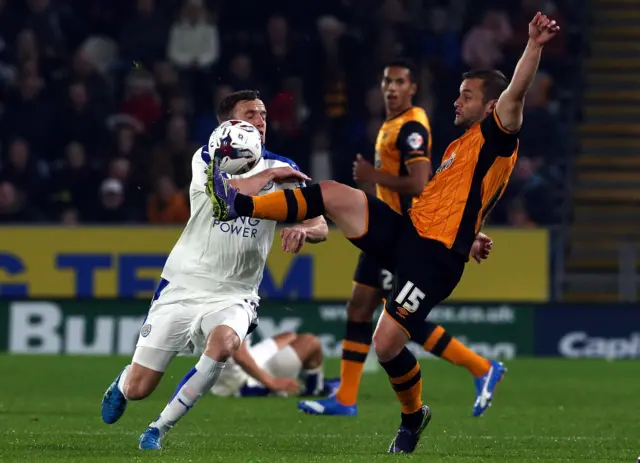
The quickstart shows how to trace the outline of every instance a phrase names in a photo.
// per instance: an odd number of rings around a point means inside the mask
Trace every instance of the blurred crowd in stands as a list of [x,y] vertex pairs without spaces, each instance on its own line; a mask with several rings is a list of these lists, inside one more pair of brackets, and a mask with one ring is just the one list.
[[499,68],[509,76],[527,40],[527,24],[539,9],[563,24],[563,31],[546,49],[541,71],[527,99],[519,162],[504,199],[491,216],[494,223],[525,227],[554,224],[558,167],[568,155],[567,134],[559,120],[562,107],[557,96],[572,85],[566,59],[571,55],[564,26],[568,16],[561,0],[327,0],[316,2],[296,0],[246,0],[240,4],[227,0],[0,0],[0,223],[44,222],[113,224],[126,223],[180,224],[189,216],[188,193],[192,155],[216,126],[215,109],[220,99],[234,90],[259,89],[268,109],[267,147],[272,151],[294,159],[315,181],[332,178],[352,185],[351,166],[357,152],[372,159],[376,134],[385,117],[379,85],[383,63],[398,56],[409,57],[420,65],[420,92],[415,102],[430,114],[433,132],[433,157],[435,166],[448,143],[459,134],[452,123],[461,73],[471,68]]

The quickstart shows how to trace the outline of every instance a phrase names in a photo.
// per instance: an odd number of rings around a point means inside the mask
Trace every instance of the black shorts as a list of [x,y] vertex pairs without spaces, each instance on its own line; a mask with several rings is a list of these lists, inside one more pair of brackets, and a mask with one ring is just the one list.
[[391,290],[387,296],[385,310],[402,328],[413,341],[424,345],[428,336],[425,321],[431,309],[447,298],[454,290],[461,278],[467,259],[438,241],[423,238],[418,234],[409,217],[398,214],[386,204],[373,196],[367,195],[368,219],[367,231],[363,236],[349,240],[381,267],[388,270],[394,274]]
[[374,258],[369,255],[362,252],[359,257],[353,280],[356,284],[367,286],[386,294],[392,287],[393,276],[391,272],[381,267]]

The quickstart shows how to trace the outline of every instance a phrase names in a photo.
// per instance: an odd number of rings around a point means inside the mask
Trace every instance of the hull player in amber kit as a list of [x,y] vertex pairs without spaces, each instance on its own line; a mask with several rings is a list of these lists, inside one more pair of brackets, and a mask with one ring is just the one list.
[[[375,154],[375,167],[358,155],[354,167],[354,180],[375,184],[376,196],[398,214],[405,216],[411,206],[412,199],[421,194],[431,175],[430,153],[431,149],[431,132],[428,118],[424,110],[413,105],[412,101],[417,89],[417,73],[413,64],[405,60],[397,60],[387,64],[384,70],[381,87],[385,103],[386,119],[377,136]],[[364,365],[373,337],[373,316],[387,292],[391,290],[392,274],[378,264],[374,256],[361,252],[355,272],[351,297],[347,305],[346,334],[342,344],[340,387],[334,395],[320,400],[303,400],[298,403],[298,408],[306,413],[316,415],[354,416],[357,412],[357,397]],[[465,368],[474,376],[476,396],[472,412],[472,416],[481,416],[490,405],[494,389],[505,371],[503,364],[482,357],[451,336],[442,326],[427,321],[427,339],[423,346],[433,354]]]
[[412,453],[431,417],[431,410],[421,400],[422,384],[420,367],[415,356],[405,347],[409,339],[425,346],[428,338],[426,319],[431,309],[449,296],[458,285],[469,257],[477,257],[484,247],[479,234],[484,220],[503,193],[511,175],[518,153],[518,134],[522,125],[524,100],[536,74],[544,45],[555,36],[559,28],[555,21],[538,12],[529,25],[529,41],[510,82],[499,70],[475,71],[464,74],[456,104],[455,124],[466,129],[465,133],[450,144],[443,156],[443,162],[406,215],[400,215],[381,200],[345,185],[330,181],[298,189],[281,191],[255,197],[242,195],[223,178],[215,161],[207,169],[207,193],[211,199],[214,217],[224,221],[243,216],[287,222],[298,222],[321,215],[327,215],[352,243],[393,273],[393,284],[373,336],[373,345],[381,365],[388,375],[402,408],[401,424],[388,449],[388,453]]

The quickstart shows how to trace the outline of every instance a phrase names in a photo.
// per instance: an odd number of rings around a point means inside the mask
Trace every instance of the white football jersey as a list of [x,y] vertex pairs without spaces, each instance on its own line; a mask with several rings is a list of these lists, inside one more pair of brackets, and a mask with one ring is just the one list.
[[[205,170],[211,158],[205,145],[194,154],[192,161],[192,181],[190,187],[190,201],[191,213],[189,221],[166,261],[162,274],[163,278],[185,288],[210,291],[219,296],[229,295],[257,300],[266,260],[272,245],[276,225],[275,221],[243,217],[226,222],[220,221],[212,217],[212,206],[209,198],[205,193],[206,176]],[[290,166],[299,171],[296,164],[288,159],[263,150],[263,155],[257,165],[249,173],[228,178],[244,178],[253,176],[269,168]],[[294,188],[305,184],[278,184],[270,181],[258,194],[260,195],[288,188]]]

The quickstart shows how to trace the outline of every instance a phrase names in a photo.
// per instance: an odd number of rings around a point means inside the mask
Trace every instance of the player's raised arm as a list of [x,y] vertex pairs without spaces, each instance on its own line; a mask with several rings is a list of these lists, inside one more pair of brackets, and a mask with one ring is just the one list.
[[265,185],[274,180],[272,169],[268,169],[257,174],[247,178],[239,179],[230,179],[229,183],[244,194],[256,195]]
[[539,64],[544,44],[553,38],[560,29],[554,20],[550,19],[539,11],[529,24],[529,38],[526,48],[515,69],[513,77],[508,87],[499,98],[495,110],[501,125],[506,131],[515,132],[519,130],[522,124],[524,100],[526,95],[534,80]]
[[248,178],[238,179],[230,179],[229,183],[240,191],[241,193],[249,195],[256,195],[266,185],[272,181],[280,183],[293,182],[303,182],[312,180],[306,175],[290,167],[277,167],[264,170]]

